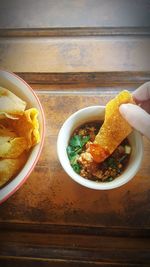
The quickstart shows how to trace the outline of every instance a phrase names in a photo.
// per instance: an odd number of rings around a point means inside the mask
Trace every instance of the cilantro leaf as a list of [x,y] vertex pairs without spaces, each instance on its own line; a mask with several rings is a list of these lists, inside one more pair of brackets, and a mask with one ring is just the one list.
[[89,141],[90,137],[91,136],[84,136],[78,135],[74,135],[70,140],[69,144],[67,148],[67,154],[71,165],[74,171],[79,174],[81,170],[81,165],[77,162],[79,155],[82,151],[83,146]]
[[71,139],[69,143],[70,146],[76,147],[80,147],[81,148],[89,141],[90,137],[89,135],[87,136],[82,137],[81,135],[74,135]]
[[69,144],[74,147],[82,147],[82,145],[81,136],[79,135],[74,135],[71,139]]
[[71,157],[70,161],[71,165],[73,165],[77,163],[78,155],[79,154],[75,154],[75,155]]
[[79,174],[81,169],[81,166],[79,164],[75,164],[72,166],[74,171]]

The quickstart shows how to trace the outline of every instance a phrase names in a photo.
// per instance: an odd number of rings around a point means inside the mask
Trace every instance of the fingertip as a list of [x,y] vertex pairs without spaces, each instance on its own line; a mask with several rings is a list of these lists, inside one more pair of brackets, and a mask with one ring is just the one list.
[[120,113],[123,115],[125,115],[126,111],[127,113],[128,108],[128,104],[121,104],[119,108]]

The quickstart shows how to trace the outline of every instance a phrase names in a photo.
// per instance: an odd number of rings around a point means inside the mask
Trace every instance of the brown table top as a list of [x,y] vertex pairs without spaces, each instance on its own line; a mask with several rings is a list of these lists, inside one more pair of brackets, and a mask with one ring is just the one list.
[[[138,85],[147,80],[146,75],[135,82],[132,74],[129,82],[123,83],[121,78],[116,75],[106,73],[104,78],[97,76],[86,83],[85,81],[89,79],[87,74],[80,84],[77,77],[70,78],[66,77],[66,84],[60,84],[59,76],[56,83],[49,83],[45,74],[45,84],[39,81],[33,84],[32,75],[24,75],[24,77],[31,84],[38,96],[44,109],[46,120],[46,134],[44,147],[40,158],[35,168],[23,186],[0,207],[0,262],[6,266],[11,262],[16,267],[18,263],[22,266],[51,266],[67,266],[72,263],[72,266],[93,266],[94,263],[102,267],[104,262],[108,266],[139,266],[139,264],[147,267],[150,262],[150,243],[148,238],[150,234],[150,166],[149,162],[150,142],[144,138],[144,154],[142,166],[136,176],[129,182],[125,185],[119,188],[107,191],[98,191],[85,188],[72,180],[63,170],[58,160],[56,150],[57,135],[61,126],[68,116],[79,109],[91,105],[104,105],[123,88],[127,88],[131,91],[135,89]],[[109,78],[109,83],[105,81]]]

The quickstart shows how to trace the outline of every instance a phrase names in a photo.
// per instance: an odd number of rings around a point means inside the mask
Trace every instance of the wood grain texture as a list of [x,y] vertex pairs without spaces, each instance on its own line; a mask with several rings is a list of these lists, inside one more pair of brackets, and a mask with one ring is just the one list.
[[145,140],[145,152],[142,166],[135,178],[123,187],[109,191],[94,191],[81,186],[71,180],[61,167],[57,157],[56,148],[57,137],[60,127],[68,116],[80,108],[90,105],[101,104],[105,104],[113,96],[104,94],[99,96],[98,94],[94,96],[84,95],[75,95],[60,93],[57,95],[49,93],[43,93],[42,91],[38,93],[46,115],[46,126],[47,130],[43,152],[39,161],[34,171],[22,188],[5,203],[2,204],[0,208],[2,222],[24,222],[28,223],[33,222],[40,223],[70,225],[106,227],[114,227],[145,228],[149,228],[150,222],[149,207],[150,209],[149,194],[150,181],[149,178],[150,169],[149,160],[149,142]]
[[95,191],[87,189],[76,183],[64,172],[58,160],[56,148],[57,138],[60,127],[68,116],[78,109],[91,105],[100,104],[104,105],[122,89],[127,89],[131,92],[141,84],[150,80],[150,59],[149,55],[150,45],[150,19],[150,0],[120,0],[81,0],[74,1],[42,0],[0,0],[0,67],[17,73],[30,84],[38,95],[44,109],[46,120],[46,134],[44,147],[40,159],[24,185],[0,207],[0,266],[27,267],[35,266],[46,267],[90,266],[125,267],[149,267],[150,259],[150,171],[149,157],[150,149],[150,144],[144,137],[144,156],[142,165],[139,171],[132,181],[120,188],[108,191]]
[[150,39],[146,37],[113,37],[109,36],[107,37],[81,37],[83,38],[75,37],[70,38],[64,37],[52,38],[44,37],[42,38],[38,37],[6,38],[0,38],[0,68],[10,70],[16,72],[46,72],[51,73],[58,72],[56,73],[71,72],[88,72],[133,71],[150,71],[150,58],[149,53],[150,43]]
[[[87,266],[90,266],[93,264],[97,266],[103,266],[102,264],[109,266],[108,263],[112,266],[124,266],[128,264],[131,266],[137,266],[141,265],[144,266],[149,264],[149,254],[150,244],[148,239],[137,239],[127,238],[129,239],[121,238],[113,238],[101,236],[89,236],[59,235],[53,235],[47,234],[46,236],[41,233],[28,233],[30,234],[24,233],[14,232],[13,234],[9,233],[7,237],[2,233],[0,240],[3,245],[1,252],[0,261],[6,259],[8,261],[9,258],[16,260],[22,259],[27,264],[30,259],[34,265],[38,260],[42,264],[44,261],[52,265],[54,261],[59,267],[61,262],[58,261],[63,261],[65,267],[69,264],[75,263],[80,266],[84,266],[86,262]],[[6,251],[5,245],[7,247],[9,243],[8,251]],[[7,258],[7,253],[12,256]]]
[[63,27],[57,28],[53,28],[48,27],[50,28],[12,28],[4,29],[0,28],[0,37],[59,37],[84,36],[149,36],[150,34],[150,27],[69,27],[61,28]]
[[[48,85],[48,78],[46,81],[47,90],[43,90],[34,83],[35,88],[44,109],[46,120],[46,134],[44,147],[40,158],[34,170],[24,185],[12,196],[4,203],[0,207],[0,265],[5,266],[59,266],[128,266],[130,267],[141,266],[148,267],[150,260],[150,244],[149,240],[150,232],[150,217],[149,213],[150,205],[150,182],[149,175],[150,171],[149,158],[150,144],[145,138],[144,143],[145,146],[143,162],[141,168],[132,181],[120,188],[108,191],[97,191],[85,188],[73,181],[63,170],[58,160],[56,149],[57,136],[60,128],[63,123],[68,116],[80,108],[97,104],[106,104],[116,93],[118,77],[114,75],[110,80],[115,82],[115,86],[107,91],[102,87],[95,86],[94,81],[88,82],[88,88],[84,83],[70,84],[69,90],[69,79],[67,84],[61,85],[54,79],[55,83]],[[127,83],[133,91],[135,84],[135,79],[131,76],[131,83]],[[105,77],[105,75],[100,75],[101,79]],[[34,77],[29,75],[28,80]],[[62,85],[63,90],[60,90]]]
[[84,72],[68,73],[51,73],[17,72],[16,74],[18,75],[27,82],[31,84],[38,89],[44,88],[48,90],[59,89],[74,89],[81,91],[81,88],[86,90],[90,87],[93,92],[96,87],[97,89],[95,90],[102,91],[98,89],[105,87],[111,91],[113,86],[113,91],[120,87],[128,86],[132,88],[132,90],[144,83],[150,80],[150,71],[144,72],[127,71],[123,72],[88,72],[82,73]]

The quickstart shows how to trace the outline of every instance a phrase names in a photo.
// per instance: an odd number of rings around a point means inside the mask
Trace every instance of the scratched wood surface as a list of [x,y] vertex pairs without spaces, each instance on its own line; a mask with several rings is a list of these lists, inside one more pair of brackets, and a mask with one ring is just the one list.
[[149,52],[150,46],[150,38],[141,36],[140,37],[129,36],[131,37],[121,36],[116,37],[108,36],[97,36],[93,37],[50,37],[24,37],[20,38],[16,37],[0,37],[0,67],[3,69],[7,69],[16,72],[44,72],[53,73],[80,72],[127,71],[150,71],[150,56]]
[[80,225],[114,227],[135,227],[142,228],[150,226],[150,216],[149,211],[150,205],[149,196],[150,181],[149,176],[150,172],[149,155],[150,144],[145,139],[145,152],[141,169],[133,180],[123,187],[114,190],[106,191],[97,191],[85,188],[71,180],[61,167],[57,158],[56,148],[57,136],[61,126],[68,116],[79,109],[87,106],[97,104],[104,105],[116,94],[112,92],[106,94],[98,89],[92,97],[92,90],[84,93],[78,94],[65,91],[48,91],[43,92],[43,90],[37,92],[45,112],[46,120],[46,135],[44,148],[39,161],[34,171],[21,189],[5,203],[0,207],[1,221],[8,222],[24,222],[28,223],[33,222],[61,224]]
[[[144,266],[148,266],[150,260],[149,256],[150,244],[148,237],[150,236],[150,168],[149,159],[150,145],[149,141],[144,138],[144,155],[142,165],[139,171],[132,181],[120,188],[108,191],[97,191],[85,188],[75,182],[65,173],[60,164],[57,157],[56,147],[57,137],[60,127],[69,115],[81,108],[91,105],[100,104],[105,105],[121,88],[121,78],[117,85],[112,87],[105,82],[105,88],[90,83],[86,86],[79,83],[72,88],[71,84],[63,84],[63,91],[59,85],[53,84],[43,84],[38,87],[38,84],[33,84],[34,89],[38,96],[44,109],[46,120],[46,134],[44,147],[39,161],[34,170],[24,185],[0,207],[0,226],[1,230],[0,239],[1,249],[0,262],[6,266],[10,264],[26,266],[27,262],[32,267],[35,263],[41,266],[69,266],[93,266],[93,264],[111,266]],[[140,78],[136,85],[131,83],[127,82],[127,86],[131,92],[139,85],[146,80]],[[62,261],[60,265],[60,258]]]
[[87,72],[130,71],[149,71],[150,67],[150,58],[149,54],[150,44],[150,22],[149,18],[150,10],[150,5],[149,0],[125,1],[121,0],[79,1],[50,1],[46,0],[37,2],[36,0],[28,1],[18,0],[6,1],[2,0],[0,6],[0,68],[18,72],[48,72],[46,73]]
[[126,1],[122,0],[107,0],[53,1],[45,0],[41,1],[31,0],[0,0],[0,68],[15,72],[32,86],[39,98],[44,109],[46,120],[46,134],[44,147],[40,158],[34,170],[22,187],[4,203],[0,207],[0,266],[26,267],[37,266],[43,267],[56,266],[64,267],[69,266],[99,266],[148,267],[150,262],[150,189],[150,166],[149,162],[150,144],[144,137],[144,155],[142,165],[139,171],[132,181],[120,188],[109,191],[97,191],[85,188],[74,182],[63,170],[58,160],[56,150],[57,135],[62,124],[69,115],[80,108],[97,104],[104,104],[123,89],[134,90],[141,84],[150,80],[150,38],[150,5],[149,0]]

